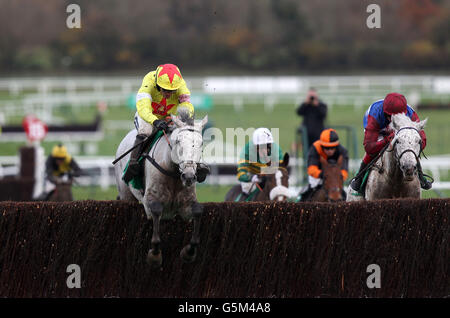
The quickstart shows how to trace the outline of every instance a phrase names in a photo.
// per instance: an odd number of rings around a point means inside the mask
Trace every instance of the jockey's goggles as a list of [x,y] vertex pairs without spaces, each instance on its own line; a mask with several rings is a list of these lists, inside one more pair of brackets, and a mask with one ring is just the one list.
[[169,93],[173,93],[177,90],[169,90],[165,89],[158,85],[157,84],[157,88],[162,92]]

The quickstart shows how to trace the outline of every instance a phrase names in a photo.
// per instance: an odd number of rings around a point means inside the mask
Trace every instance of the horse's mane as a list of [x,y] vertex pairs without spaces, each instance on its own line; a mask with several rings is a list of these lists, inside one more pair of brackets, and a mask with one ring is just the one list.
[[414,128],[417,124],[416,122],[412,121],[410,117],[403,113],[398,113],[400,114],[396,114],[392,115],[392,119],[390,124],[391,128],[394,128],[394,121],[397,127],[414,126]]
[[193,115],[192,118],[189,111],[186,107],[182,107],[178,109],[178,113],[177,115],[181,121],[191,126],[194,125],[194,119]]

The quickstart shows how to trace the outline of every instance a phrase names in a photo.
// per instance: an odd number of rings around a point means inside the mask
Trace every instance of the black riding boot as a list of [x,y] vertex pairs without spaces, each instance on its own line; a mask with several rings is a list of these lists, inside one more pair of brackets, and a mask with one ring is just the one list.
[[147,139],[147,136],[143,134],[138,134],[135,139],[134,146],[135,146],[140,143],[140,145],[133,149],[131,153],[129,162],[128,167],[124,176],[123,175],[123,180],[127,183],[133,179],[134,177],[138,175],[139,171],[139,163],[138,161],[142,151],[144,143],[141,143],[146,137]]
[[249,196],[250,195],[244,192],[241,192],[241,195],[238,202],[245,202],[248,198]]
[[361,171],[367,167],[367,164],[362,161],[358,172],[357,172],[356,176],[352,181],[350,185],[353,190],[356,191],[361,194],[361,186],[364,175],[364,173],[362,173],[360,174]]
[[210,167],[205,163],[199,163],[197,169],[196,175],[197,179],[197,182],[201,183],[205,181],[207,175],[210,174]]
[[313,189],[309,183],[308,186],[304,192],[300,194],[301,198],[300,201],[303,202],[304,202],[311,198],[312,192],[313,194]]

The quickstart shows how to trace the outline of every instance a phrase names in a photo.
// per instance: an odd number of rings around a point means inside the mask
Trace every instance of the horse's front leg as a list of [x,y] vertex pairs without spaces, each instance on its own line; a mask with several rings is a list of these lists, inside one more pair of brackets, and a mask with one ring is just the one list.
[[147,262],[153,267],[160,267],[162,264],[162,255],[160,247],[161,240],[160,237],[160,221],[163,210],[163,206],[162,203],[155,201],[149,202],[144,203],[144,207],[148,218],[150,218],[150,214],[153,221],[153,229],[151,243],[152,248],[149,251],[147,255]]
[[195,261],[198,246],[200,242],[200,226],[201,216],[203,213],[203,207],[199,202],[194,202],[191,207],[191,209],[193,220],[193,231],[190,243],[183,248],[180,253],[182,260],[188,263]]

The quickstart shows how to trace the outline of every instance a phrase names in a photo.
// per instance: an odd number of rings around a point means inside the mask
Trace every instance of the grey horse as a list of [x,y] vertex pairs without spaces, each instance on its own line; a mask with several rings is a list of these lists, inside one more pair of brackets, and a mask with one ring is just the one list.
[[[403,197],[420,198],[421,194],[420,184],[417,173],[418,173],[419,156],[421,151],[421,138],[418,132],[423,129],[426,123],[427,119],[419,122],[414,122],[404,114],[397,114],[392,115],[391,128],[395,130],[395,135],[388,148],[377,161],[368,176],[365,190],[365,200],[373,200],[387,198],[399,198]],[[364,198],[358,194],[349,186],[347,190],[347,201],[359,201],[364,200]]]
[[[127,184],[122,180],[123,171],[129,159],[129,154],[116,163],[115,168],[116,182],[119,194],[119,199],[124,200],[139,201],[143,204],[147,218],[153,220],[153,232],[151,242],[152,247],[148,253],[147,260],[154,268],[162,265],[162,255],[160,247],[160,220],[173,218],[177,214],[186,220],[193,218],[194,227],[190,243],[181,250],[180,256],[186,262],[191,262],[195,259],[198,245],[200,240],[199,236],[200,218],[202,214],[202,207],[198,202],[196,196],[196,172],[197,166],[202,160],[202,149],[203,143],[202,130],[208,120],[207,116],[198,122],[189,117],[187,113],[179,111],[178,116],[172,116],[172,131],[158,140],[149,152],[149,157],[154,159],[155,165],[146,159],[144,169],[145,190],[138,190]],[[121,142],[116,153],[116,159],[133,146],[137,131],[133,128]]]

